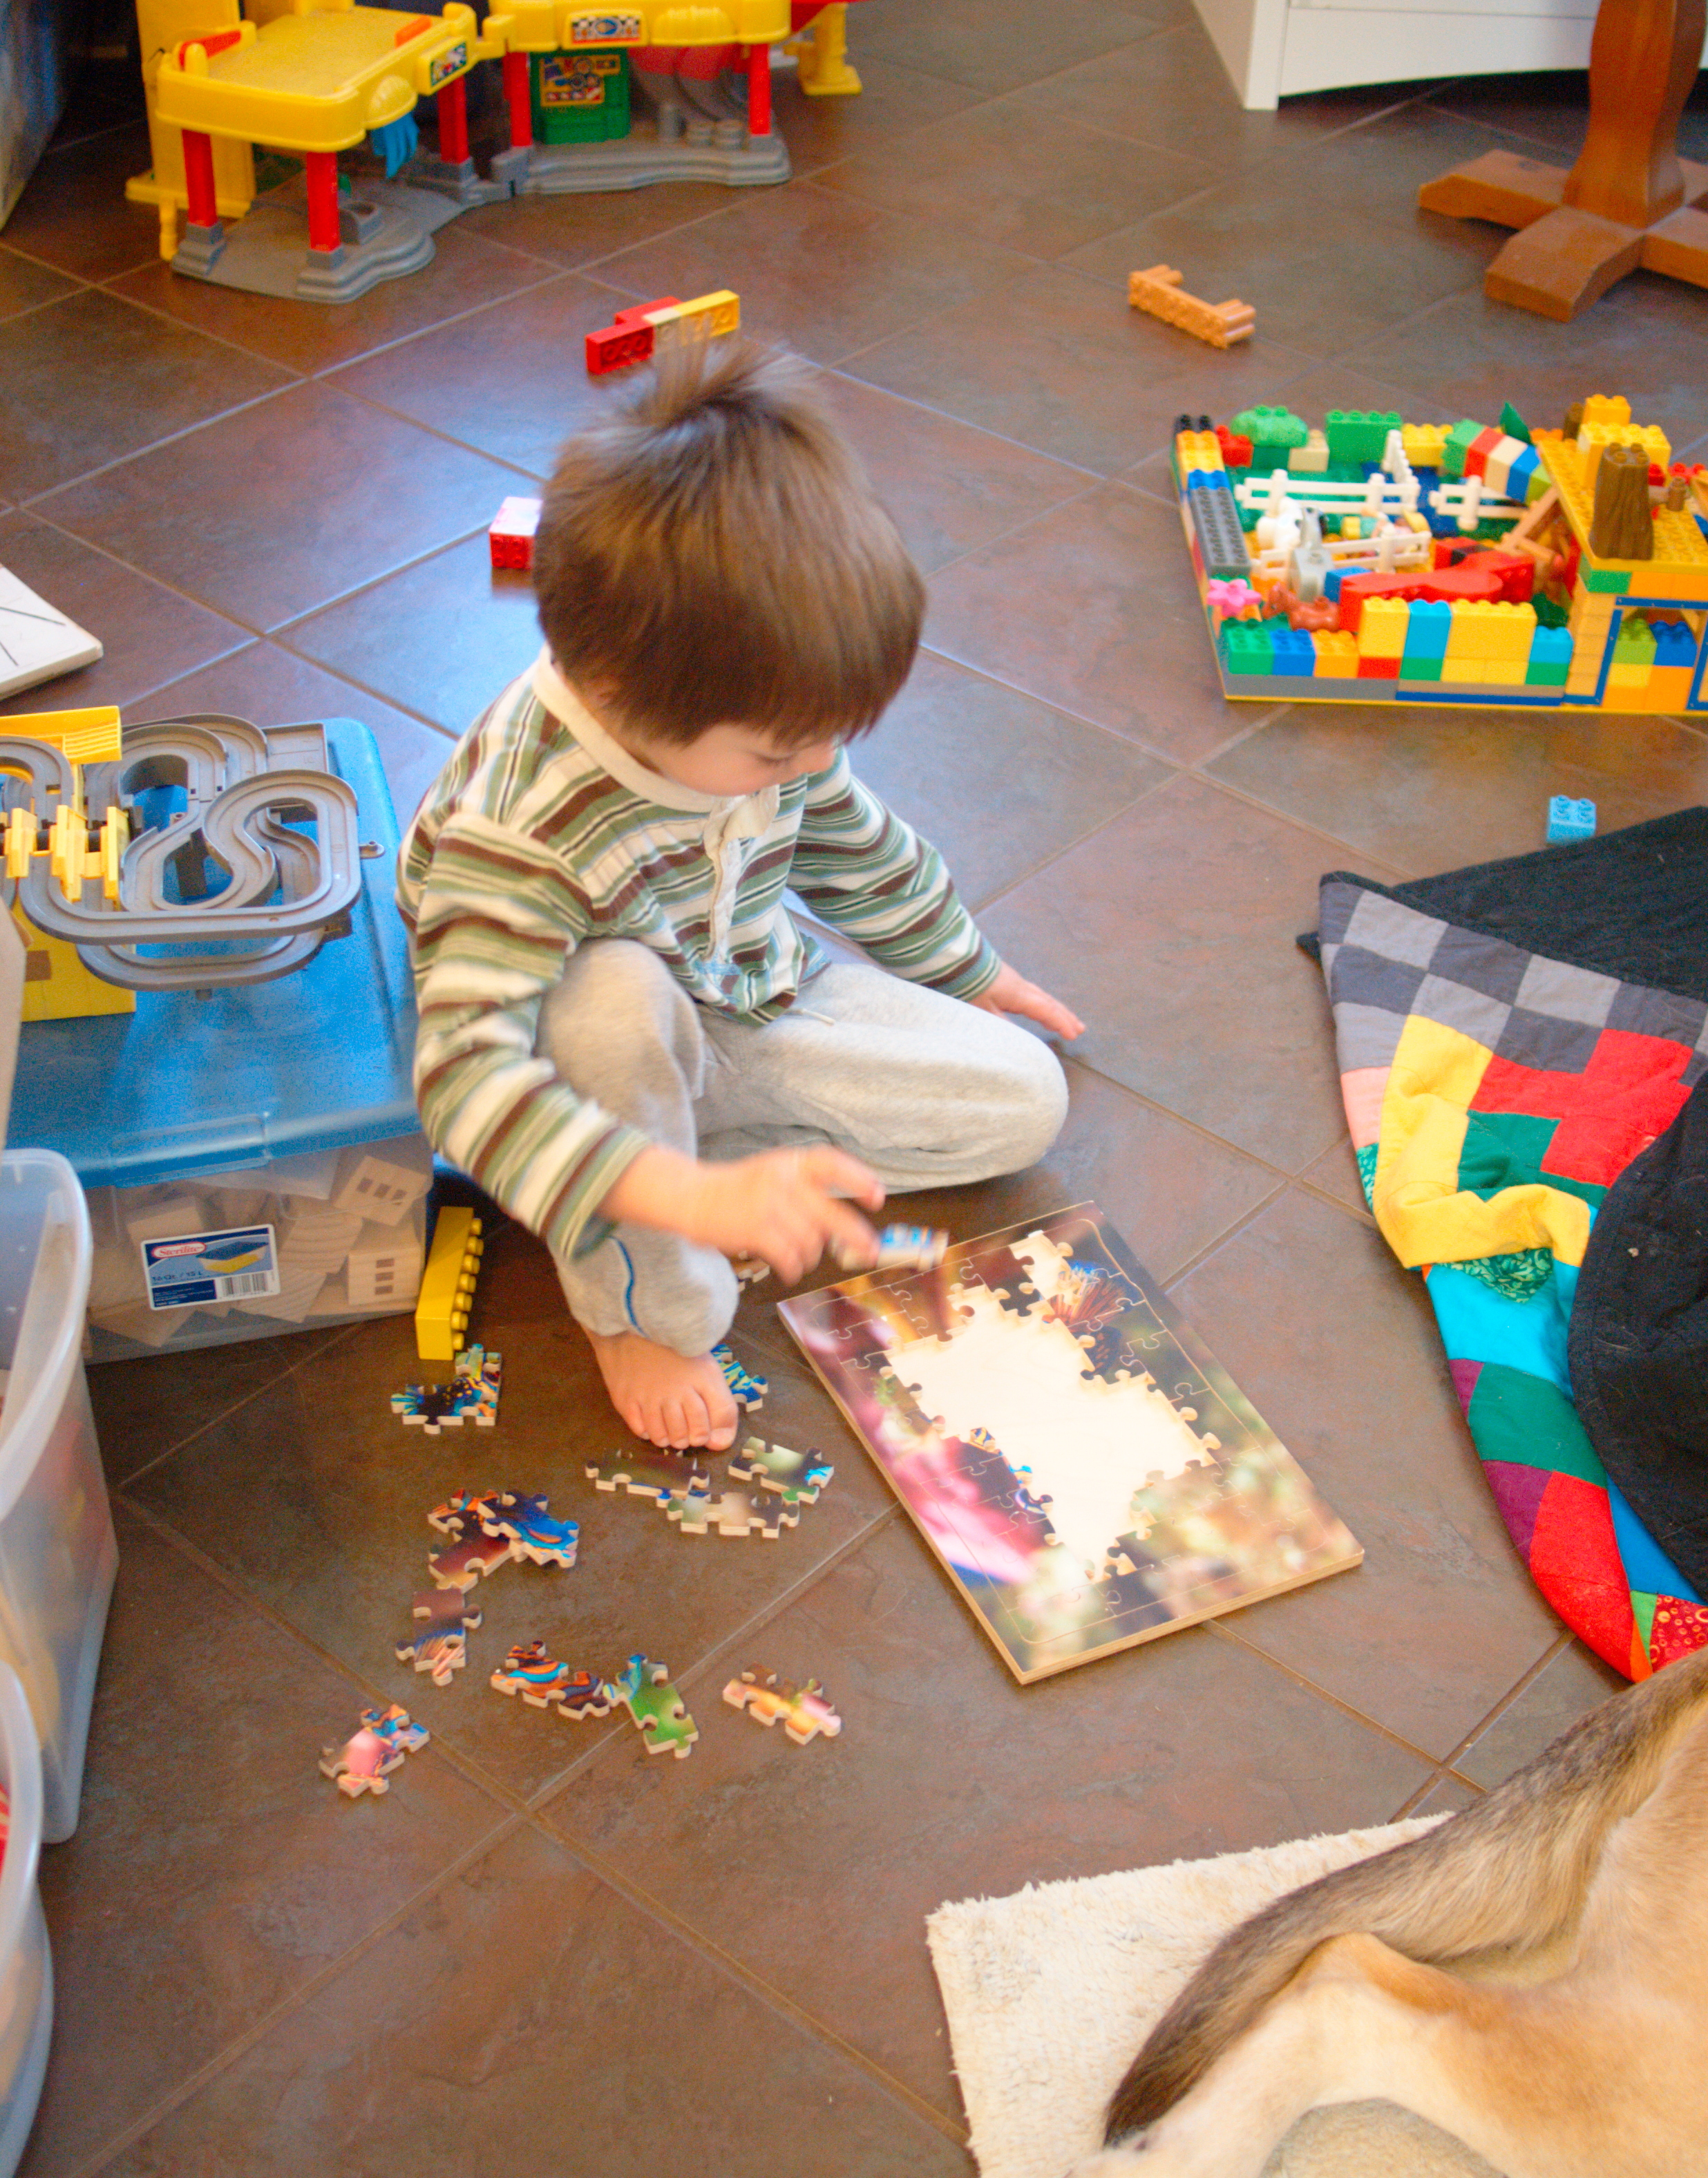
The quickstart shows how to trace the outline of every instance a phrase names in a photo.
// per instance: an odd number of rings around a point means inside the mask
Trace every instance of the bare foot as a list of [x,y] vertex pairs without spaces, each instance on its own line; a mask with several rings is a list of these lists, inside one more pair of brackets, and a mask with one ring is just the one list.
[[631,1333],[609,1338],[588,1333],[612,1403],[623,1421],[635,1435],[661,1447],[679,1449],[703,1446],[712,1450],[724,1450],[735,1441],[739,1410],[720,1370],[710,1355],[690,1358]]

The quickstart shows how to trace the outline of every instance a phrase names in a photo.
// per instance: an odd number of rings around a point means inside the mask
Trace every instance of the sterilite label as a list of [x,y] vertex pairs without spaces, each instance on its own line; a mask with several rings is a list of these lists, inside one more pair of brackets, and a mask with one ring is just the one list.
[[281,1289],[274,1228],[266,1225],[147,1240],[140,1245],[150,1307],[156,1311],[205,1303],[249,1300],[277,1294]]

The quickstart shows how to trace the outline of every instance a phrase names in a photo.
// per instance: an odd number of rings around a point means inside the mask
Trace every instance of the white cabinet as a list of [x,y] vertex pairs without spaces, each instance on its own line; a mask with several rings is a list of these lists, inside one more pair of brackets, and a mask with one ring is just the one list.
[[1194,0],[1245,106],[1273,108],[1281,96],[1358,84],[1587,67],[1596,0]]

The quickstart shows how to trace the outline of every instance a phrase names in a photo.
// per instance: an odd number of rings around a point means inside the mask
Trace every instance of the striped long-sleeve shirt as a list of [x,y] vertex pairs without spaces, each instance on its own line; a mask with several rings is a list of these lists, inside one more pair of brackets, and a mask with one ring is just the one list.
[[416,815],[400,856],[397,902],[413,932],[419,1012],[414,1085],[425,1130],[433,1145],[561,1254],[589,1245],[602,1229],[597,1206],[648,1138],[571,1089],[535,1048],[540,1009],[576,946],[594,938],[625,938],[651,946],[698,1004],[760,1021],[785,1011],[821,956],[786,911],[786,886],[895,973],[970,999],[994,982],[1000,964],[961,902],[939,855],[855,780],[842,753],[827,770],[741,798],[714,798],[674,784],[646,768],[604,732],[545,655],[469,729]]

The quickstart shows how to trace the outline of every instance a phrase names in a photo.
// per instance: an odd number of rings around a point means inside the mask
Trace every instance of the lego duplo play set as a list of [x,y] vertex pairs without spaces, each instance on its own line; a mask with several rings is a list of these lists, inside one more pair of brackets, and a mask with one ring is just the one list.
[[1530,430],[1509,405],[1498,423],[1412,424],[1393,413],[1330,410],[1319,430],[1282,407],[1255,407],[1213,428],[1208,417],[1178,419],[1172,453],[1180,510],[1225,694],[1231,698],[1676,713],[1708,712],[1704,643],[1708,618],[1708,469],[1672,462],[1664,433],[1634,419],[1623,397],[1594,396],[1574,405],[1559,428]]

